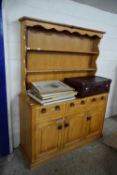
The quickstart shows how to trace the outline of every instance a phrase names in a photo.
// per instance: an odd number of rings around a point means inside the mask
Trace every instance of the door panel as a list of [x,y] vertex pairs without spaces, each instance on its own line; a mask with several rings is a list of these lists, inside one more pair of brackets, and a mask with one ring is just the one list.
[[87,114],[86,118],[85,135],[87,137],[91,137],[96,135],[101,134],[103,125],[105,112],[106,108],[107,98],[108,98],[108,94],[102,94],[100,95],[99,95],[95,97],[89,97],[88,99],[88,103]]
[[55,152],[59,149],[59,145],[61,137],[62,127],[59,128],[59,126],[62,126],[62,124],[57,122],[59,121],[57,120],[53,121],[51,121],[46,123],[40,124],[40,127],[37,127],[36,138],[36,155],[49,154],[51,152]]
[[63,125],[68,124],[68,126],[66,127],[64,127],[64,140],[65,144],[64,142],[65,146],[66,146],[70,144],[73,144],[80,141],[82,139],[83,135],[84,124],[85,114],[84,112],[83,112],[79,114],[71,115],[65,118],[65,124]]
[[96,135],[99,135],[97,134],[101,133],[102,129],[104,114],[103,109],[101,110],[98,109],[97,111],[97,108],[93,109],[91,110],[93,111],[88,111],[88,114],[86,118],[86,136],[89,137]]

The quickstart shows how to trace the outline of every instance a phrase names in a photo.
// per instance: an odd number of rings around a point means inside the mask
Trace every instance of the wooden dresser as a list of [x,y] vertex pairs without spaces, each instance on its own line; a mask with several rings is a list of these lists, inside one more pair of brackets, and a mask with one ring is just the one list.
[[24,17],[20,19],[21,25],[21,54],[22,70],[21,68],[22,76],[22,91],[20,95],[20,113],[21,111],[20,119],[21,141],[20,147],[28,162],[30,168],[41,164],[54,157],[62,154],[79,147],[93,140],[98,138],[102,135],[102,131],[106,107],[108,95],[108,93],[101,94],[79,99],[43,106],[40,105],[26,95],[26,90],[28,87],[28,83],[33,81],[52,80],[59,80],[63,81],[65,77],[73,77],[90,76],[95,75],[97,69],[96,66],[96,61],[99,54],[98,44],[104,33],[104,32],[93,30],[76,27],[74,26],[60,24]]

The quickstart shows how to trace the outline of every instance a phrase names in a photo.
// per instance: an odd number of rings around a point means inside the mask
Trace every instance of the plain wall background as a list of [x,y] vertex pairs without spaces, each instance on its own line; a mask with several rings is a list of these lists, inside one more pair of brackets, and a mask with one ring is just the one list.
[[20,17],[25,16],[46,20],[69,24],[78,26],[88,28],[105,31],[106,33],[101,41],[99,46],[100,54],[99,58],[97,62],[98,70],[97,75],[106,77],[112,79],[111,89],[110,92],[107,110],[106,113],[106,117],[117,114],[117,88],[116,90],[117,84],[117,15],[107,12],[85,5],[70,0],[14,0],[3,0],[3,13],[4,27],[5,49],[6,72],[7,80],[8,107],[9,121],[9,129],[11,146],[13,141],[13,147],[17,147],[20,143],[19,132],[20,134],[19,125],[19,101],[18,95],[20,92],[21,87],[20,86],[20,81],[21,83],[20,76],[21,72],[20,67],[20,24],[18,20]]

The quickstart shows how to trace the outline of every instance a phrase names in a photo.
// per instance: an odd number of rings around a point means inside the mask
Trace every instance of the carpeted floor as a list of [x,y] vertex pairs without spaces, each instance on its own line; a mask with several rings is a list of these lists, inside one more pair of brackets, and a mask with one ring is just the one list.
[[66,154],[65,155],[51,160],[47,163],[39,167],[35,168],[31,170],[27,169],[26,164],[19,149],[14,150],[14,153],[6,157],[2,158],[0,158],[0,175],[117,175],[117,150],[109,147],[103,143],[103,139],[105,139],[109,137],[114,131],[117,131],[117,116],[116,116],[105,120],[105,123],[103,132],[104,136],[100,139],[89,144],[88,145],[71,152]]

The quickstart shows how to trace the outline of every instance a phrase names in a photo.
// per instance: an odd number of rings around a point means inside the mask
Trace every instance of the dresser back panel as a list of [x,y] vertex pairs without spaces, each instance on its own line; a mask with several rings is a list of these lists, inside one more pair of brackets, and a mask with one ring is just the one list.
[[[93,44],[94,44],[97,37],[91,37],[84,35],[86,36],[82,36],[76,33],[71,34],[71,33],[64,31],[60,32],[53,29],[51,30],[43,29],[39,27],[40,28],[34,28],[28,29],[27,34],[28,38],[27,39],[27,46],[32,49],[41,49],[52,50],[75,51],[85,51],[89,52],[90,51],[94,51],[93,48]],[[97,51],[96,47],[95,50],[96,51]]]
[[94,75],[97,69],[96,66],[96,60],[98,56],[99,52],[98,47],[99,42],[103,34],[103,32],[96,31],[88,29],[79,28],[74,26],[64,25],[51,23],[27,18],[22,18],[21,21],[22,22],[21,29],[22,53],[22,91],[25,91],[28,83],[32,81],[54,80],[56,79],[64,81],[64,78],[71,77],[77,77]]

